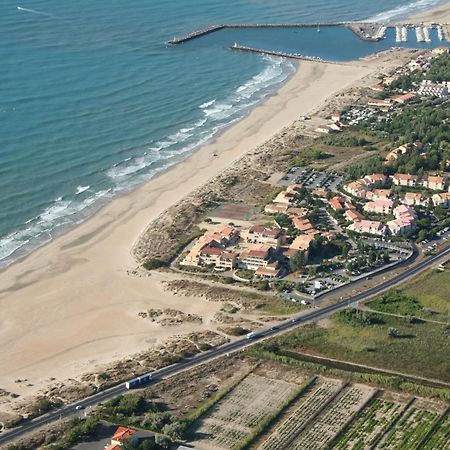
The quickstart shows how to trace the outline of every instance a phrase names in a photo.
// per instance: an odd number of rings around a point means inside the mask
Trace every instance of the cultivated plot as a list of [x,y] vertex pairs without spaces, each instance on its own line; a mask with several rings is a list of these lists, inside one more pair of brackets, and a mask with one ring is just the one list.
[[331,402],[343,387],[343,381],[328,379],[323,380],[319,379],[316,384],[314,389],[307,395],[303,397],[298,401],[298,405],[285,421],[259,446],[258,450],[282,450],[288,448],[290,444],[320,412],[323,408]]
[[280,408],[298,388],[298,385],[281,380],[276,380],[252,374],[247,377],[213,408],[211,412],[201,421],[194,431],[196,440],[194,443],[196,448],[209,450],[232,449],[241,443],[252,431],[255,427]]
[[297,438],[293,440],[289,448],[293,450],[315,450],[326,447],[336,436],[341,430],[367,403],[372,398],[376,391],[374,389],[361,385],[353,385],[343,389],[340,393],[318,417]]
[[448,414],[447,415],[435,430],[431,437],[427,440],[423,446],[423,450],[437,450],[446,449],[450,448],[450,418]]
[[358,449],[370,449],[375,445],[400,416],[406,405],[396,402],[383,400],[378,398],[373,400],[338,441],[334,447],[337,449],[347,450]]
[[422,443],[431,430],[434,424],[439,418],[439,413],[430,411],[424,409],[411,406],[404,414],[397,424],[383,439],[377,448],[389,450],[404,449],[412,450],[422,448]]

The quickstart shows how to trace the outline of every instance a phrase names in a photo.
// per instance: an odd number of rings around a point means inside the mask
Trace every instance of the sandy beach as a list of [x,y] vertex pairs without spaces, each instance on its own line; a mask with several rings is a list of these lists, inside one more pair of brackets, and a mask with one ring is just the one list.
[[417,22],[434,23],[432,22],[443,23],[450,23],[450,1],[425,11],[413,15],[409,18]]
[[[160,282],[174,275],[154,272],[148,277],[129,276],[128,271],[135,269],[136,264],[130,252],[133,245],[149,223],[168,207],[222,171],[245,153],[261,144],[300,116],[309,113],[334,94],[379,68],[378,61],[365,61],[345,65],[304,62],[293,76],[278,92],[252,111],[247,117],[226,131],[213,143],[202,148],[187,159],[128,195],[114,200],[86,222],[33,253],[0,273],[0,303],[2,310],[0,318],[0,387],[24,396],[31,395],[48,384],[51,377],[61,380],[72,378],[119,358],[147,348],[159,340],[176,333],[216,328],[211,319],[221,306],[196,297],[177,297],[164,290]],[[189,324],[164,328],[138,317],[138,311],[167,307],[202,316],[203,324]],[[13,381],[26,378],[30,387]]]

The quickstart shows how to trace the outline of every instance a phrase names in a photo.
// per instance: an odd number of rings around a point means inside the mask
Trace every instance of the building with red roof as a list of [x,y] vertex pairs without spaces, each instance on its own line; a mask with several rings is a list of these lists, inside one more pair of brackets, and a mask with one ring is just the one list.
[[115,432],[111,439],[111,446],[121,446],[123,443],[125,441],[133,438],[137,431],[135,429],[128,427],[119,426]]

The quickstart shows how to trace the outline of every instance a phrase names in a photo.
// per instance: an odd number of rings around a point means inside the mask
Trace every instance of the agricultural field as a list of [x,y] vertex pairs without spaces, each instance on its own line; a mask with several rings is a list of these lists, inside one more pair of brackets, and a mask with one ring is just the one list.
[[450,447],[450,416],[447,413],[447,417],[443,418],[442,422],[436,429],[432,435],[425,443],[422,448],[425,450],[439,450],[444,449]]
[[305,431],[292,441],[290,448],[293,450],[314,450],[327,447],[352,418],[357,415],[360,411],[374,395],[376,391],[370,387],[356,384],[347,387],[342,391]]
[[381,441],[377,448],[389,450],[404,449],[412,450],[422,448],[422,443],[439,417],[439,413],[412,406],[405,413],[396,425]]
[[401,415],[407,406],[407,404],[395,401],[391,401],[384,398],[375,398],[362,412],[349,428],[336,443],[334,448],[338,450],[365,449],[369,449],[379,442],[382,437]]
[[317,450],[321,449],[352,450],[372,450],[376,449],[395,450],[439,450],[450,449],[450,419],[448,415],[448,404],[438,401],[414,397],[389,391],[376,391],[370,387],[358,384],[347,385],[336,380],[318,378],[316,383],[296,401],[285,415],[267,430],[267,435],[258,439],[258,443],[251,446],[250,450]]
[[251,434],[252,430],[273,414],[297,392],[299,385],[285,381],[272,379],[253,374],[247,377],[216,405],[212,409],[200,422],[194,429],[194,444],[196,448],[208,450],[231,449],[236,448]]
[[258,450],[282,450],[288,448],[290,444],[305,428],[336,396],[343,388],[344,384],[341,380],[325,379],[316,382],[311,393],[303,397],[296,403],[294,411],[289,416],[258,448]]
[[[449,403],[441,400],[370,386],[331,375],[314,375],[310,371],[274,362],[264,362],[252,367],[249,363],[247,375],[240,375],[224,394],[198,417],[185,434],[188,444],[200,450],[331,450],[414,450],[450,450],[450,432]],[[216,373],[212,379],[209,375],[205,383],[209,386]]]

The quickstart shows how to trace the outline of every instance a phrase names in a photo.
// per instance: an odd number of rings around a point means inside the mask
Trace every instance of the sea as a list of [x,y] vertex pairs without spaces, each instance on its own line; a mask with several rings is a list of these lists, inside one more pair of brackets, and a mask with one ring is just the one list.
[[[6,266],[86,219],[108,201],[131,190],[186,157],[203,144],[211,141],[221,130],[245,116],[254,106],[273,93],[294,73],[296,67],[293,61],[229,50],[233,43],[275,50],[290,51],[332,60],[350,60],[396,45],[393,29],[381,43],[362,42],[348,30],[341,28],[317,29],[225,30],[176,46],[165,44],[170,39],[216,23],[245,22],[301,22],[363,20],[385,21],[399,18],[440,3],[432,0],[338,0],[174,0],[170,1],[144,0],[25,0],[21,1],[3,0],[0,6],[0,267]],[[412,31],[406,46],[418,46]],[[437,36],[433,35],[432,45],[437,45]]]

